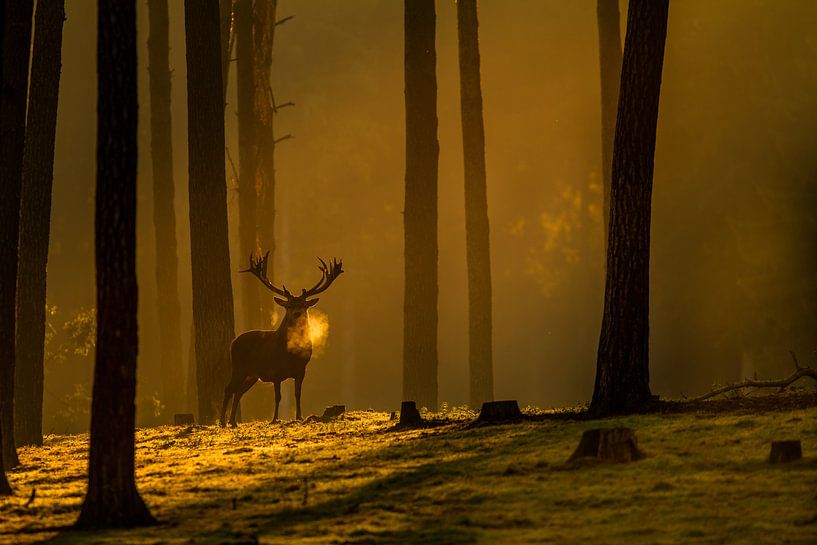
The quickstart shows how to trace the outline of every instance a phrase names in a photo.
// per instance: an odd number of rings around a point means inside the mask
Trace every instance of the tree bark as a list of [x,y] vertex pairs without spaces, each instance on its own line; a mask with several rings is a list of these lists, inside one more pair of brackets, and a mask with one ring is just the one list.
[[[275,192],[276,188],[275,171],[275,150],[274,119],[276,108],[270,81],[273,49],[276,22],[277,0],[255,0],[254,64],[255,76],[255,119],[258,156],[257,169],[258,197],[257,210],[257,239],[259,247],[270,252],[269,260],[268,277],[274,280],[275,234]],[[271,298],[266,297],[258,300],[261,322],[260,327],[271,328],[274,305]]]
[[[254,115],[255,101],[255,91],[253,37],[253,0],[236,0],[235,7],[237,74],[239,160],[238,200],[239,210],[239,252],[242,261],[257,249],[257,210],[256,161],[258,152],[256,140],[256,128]],[[257,280],[250,275],[242,275],[239,280],[242,305],[243,329],[252,329],[261,327],[261,320],[258,285]]]
[[437,193],[439,149],[437,134],[437,95],[435,33],[436,18],[434,0],[404,0],[406,143],[405,204],[404,210],[405,270],[403,357],[403,400],[415,400],[418,406],[436,410],[438,392],[437,371],[438,367],[437,338],[438,313],[437,309],[438,289]]
[[218,0],[185,0],[186,51],[187,72],[190,224],[194,326],[199,424],[210,424],[216,421],[223,391],[230,374],[229,347],[234,335],[233,299],[231,283],[228,239],[224,147],[223,95],[220,64],[219,9]]
[[492,293],[489,224],[485,156],[485,144],[480,69],[477,5],[476,0],[458,0],[457,5],[462,130],[464,161],[466,241],[468,281],[470,401],[472,407],[481,406],[484,402],[493,400],[492,325]]
[[136,184],[138,107],[137,103],[136,16],[135,1],[100,0],[98,10],[98,35],[97,68],[98,77],[97,174],[95,216],[95,237],[97,304],[97,335],[91,421],[88,488],[76,526],[82,529],[142,526],[155,522],[136,488],[134,469],[135,445],[135,403],[138,342],[137,326],[136,237]]
[[64,0],[42,0],[37,3],[30,83],[25,146],[23,164],[20,222],[16,342],[15,403],[15,438],[17,446],[30,445],[42,445],[42,422],[44,367],[45,315],[47,276],[46,271],[49,247],[54,151],[60,78],[63,23],[65,18]]
[[616,117],[619,94],[622,58],[620,27],[619,0],[597,0],[597,15],[599,46],[601,101],[601,128],[603,211],[603,218],[605,249],[609,226],[610,192],[612,173],[613,148],[616,126]]
[[0,442],[6,469],[18,465],[14,436],[14,412],[16,289],[18,262],[20,205],[25,132],[28,75],[31,40],[32,0],[4,0],[5,9],[4,18],[0,23],[4,25],[2,68],[2,96],[0,100],[0,177],[3,196],[0,200],[0,429]]
[[148,39],[149,74],[150,78],[151,150],[153,177],[154,220],[156,252],[157,305],[160,341],[160,364],[162,371],[162,399],[169,415],[180,411],[184,383],[178,283],[178,267],[175,210],[174,206],[175,192],[173,173],[172,127],[171,114],[171,74],[168,61],[169,53],[168,0],[148,0],[150,32]]
[[668,0],[630,0],[623,62],[612,171],[611,202],[604,309],[598,353],[595,386],[590,409],[595,415],[627,412],[650,399],[649,374],[649,271],[651,198],[660,89],[668,12]]
[[[0,446],[0,496],[7,496],[14,493],[6,477],[3,452],[3,448]],[[0,2],[0,59],[5,59],[5,33],[6,7],[4,2]],[[4,62],[0,62],[0,82],[4,81]],[[2,116],[0,116],[0,134],[5,131],[5,122]],[[0,425],[0,445],[3,444],[3,438],[2,425]],[[5,232],[6,225],[0,224]],[[2,104],[0,101],[0,113],[2,113]],[[7,233],[3,233],[1,236],[5,237]],[[2,413],[2,406],[0,406],[0,413]],[[0,414],[0,421],[2,418],[2,414]],[[1,189],[6,189],[5,186]]]

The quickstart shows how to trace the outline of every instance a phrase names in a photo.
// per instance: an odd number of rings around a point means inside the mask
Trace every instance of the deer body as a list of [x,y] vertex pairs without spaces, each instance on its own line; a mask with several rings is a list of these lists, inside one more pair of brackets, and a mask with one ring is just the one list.
[[293,296],[286,288],[280,289],[272,285],[266,277],[267,254],[256,261],[250,255],[250,268],[242,272],[251,272],[269,289],[285,298],[275,298],[275,302],[285,308],[286,313],[279,327],[273,330],[253,330],[243,333],[234,339],[230,347],[232,372],[230,380],[225,389],[220,422],[223,427],[226,423],[226,412],[229,401],[233,399],[230,421],[230,426],[236,426],[236,411],[241,398],[258,380],[273,383],[275,391],[275,408],[273,421],[277,421],[281,395],[280,383],[291,378],[295,380],[296,418],[301,419],[301,391],[307,365],[312,356],[312,344],[310,336],[308,309],[317,303],[319,299],[307,299],[323,291],[343,272],[341,262],[334,261],[328,266],[321,260],[322,279],[310,290],[304,289],[300,296]]

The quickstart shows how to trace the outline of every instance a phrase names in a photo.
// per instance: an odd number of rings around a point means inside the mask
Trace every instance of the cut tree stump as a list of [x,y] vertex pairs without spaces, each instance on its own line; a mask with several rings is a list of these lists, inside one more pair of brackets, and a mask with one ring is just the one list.
[[522,419],[522,415],[516,400],[503,400],[499,401],[484,402],[477,420],[478,423],[487,423],[514,422]]
[[397,427],[418,427],[422,425],[423,421],[417,408],[415,401],[404,401],[401,403],[400,418]]
[[345,413],[345,405],[334,405],[325,408],[324,412],[321,418],[322,420],[327,421],[340,416]]
[[174,415],[174,425],[178,426],[183,425],[194,425],[195,423],[194,415],[190,413],[178,413]]
[[635,431],[629,428],[605,428],[585,430],[578,446],[567,462],[573,462],[581,458],[592,458],[602,461],[625,462],[635,461],[643,457],[643,453],[638,449]]
[[802,449],[800,440],[786,440],[782,441],[776,441],[772,442],[768,462],[772,464],[779,463],[786,463],[802,459]]

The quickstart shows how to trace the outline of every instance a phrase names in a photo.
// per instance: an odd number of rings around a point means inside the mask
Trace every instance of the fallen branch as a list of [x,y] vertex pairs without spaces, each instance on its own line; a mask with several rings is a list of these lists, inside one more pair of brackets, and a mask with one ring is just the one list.
[[776,388],[781,391],[800,379],[805,377],[809,377],[817,381],[817,370],[807,366],[801,367],[794,352],[790,352],[795,367],[795,371],[787,377],[775,380],[758,380],[754,378],[716,388],[707,393],[690,400],[693,401],[703,401],[731,391],[740,390],[747,388]]

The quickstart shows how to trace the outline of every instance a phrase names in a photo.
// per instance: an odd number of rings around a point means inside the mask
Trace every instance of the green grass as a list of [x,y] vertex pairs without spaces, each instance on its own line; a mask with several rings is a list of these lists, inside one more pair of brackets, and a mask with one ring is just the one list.
[[[307,543],[311,544],[514,543],[670,544],[674,543],[817,544],[817,408],[760,414],[715,414],[644,415],[590,422],[544,421],[498,426],[467,428],[470,413],[454,412],[447,424],[427,429],[395,432],[385,413],[355,412],[334,423],[242,424],[238,429],[165,427],[137,431],[137,478],[143,497],[162,524],[158,527],[93,533],[32,531],[70,524],[76,518],[85,488],[87,435],[49,436],[43,447],[20,449],[21,466],[8,475],[18,495],[0,501],[0,542],[107,543]],[[585,428],[621,425],[635,428],[645,459],[631,464],[565,464]],[[801,438],[806,459],[787,465],[769,465],[765,462],[772,439]],[[33,487],[37,490],[35,502],[24,507]]]

